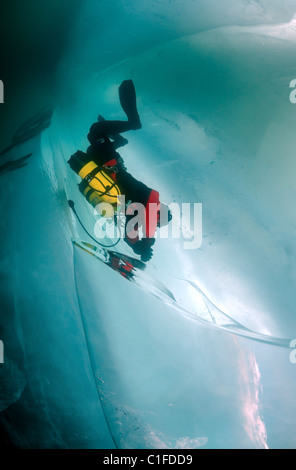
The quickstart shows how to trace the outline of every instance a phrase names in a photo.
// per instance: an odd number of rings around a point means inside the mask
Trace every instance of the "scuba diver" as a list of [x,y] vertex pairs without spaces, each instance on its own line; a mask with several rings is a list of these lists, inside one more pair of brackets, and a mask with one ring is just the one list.
[[[145,236],[141,240],[138,235],[139,226],[135,225],[136,234],[126,233],[124,239],[136,254],[140,255],[142,261],[148,261],[152,255],[152,247],[155,241],[154,236],[157,226],[160,226],[160,209],[163,205],[159,202],[159,193],[134,178],[126,169],[124,162],[117,150],[129,142],[119,134],[132,130],[138,130],[142,127],[136,104],[136,91],[132,80],[124,80],[119,87],[119,97],[121,105],[127,117],[127,121],[117,120],[105,120],[100,114],[97,121],[91,125],[87,137],[90,144],[86,152],[77,151],[68,162],[72,169],[83,179],[79,186],[80,190],[93,206],[103,201],[113,204],[117,202],[118,195],[124,195],[126,202],[126,227],[129,220],[134,216],[133,203],[141,203],[145,208]],[[157,217],[151,217],[151,204],[157,205]],[[91,182],[94,177],[97,181],[95,187]],[[172,218],[168,210],[168,222]]]

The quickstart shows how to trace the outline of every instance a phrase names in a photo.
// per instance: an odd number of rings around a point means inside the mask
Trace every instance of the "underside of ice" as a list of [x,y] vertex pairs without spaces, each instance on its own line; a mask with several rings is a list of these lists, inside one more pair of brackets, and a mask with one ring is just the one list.
[[[88,0],[76,15],[66,49],[53,73],[55,86],[52,107],[42,109],[16,129],[13,141],[2,149],[0,173],[3,196],[1,200],[1,339],[4,344],[4,364],[0,364],[0,425],[12,445],[27,448],[294,448],[295,388],[294,366],[289,359],[291,340],[296,337],[295,302],[295,151],[295,108],[289,99],[291,80],[295,78],[296,8],[295,1],[153,1],[146,4],[133,0],[98,3]],[[202,244],[197,250],[184,249],[184,238],[156,238],[151,260],[142,264],[123,239],[110,250],[97,244],[85,232],[68,204],[71,199],[87,231],[94,236],[94,227],[98,217],[78,189],[79,178],[66,163],[76,150],[86,151],[88,129],[100,113],[107,119],[126,119],[118,100],[118,85],[130,77],[135,83],[142,129],[124,134],[129,144],[119,150],[130,174],[159,192],[164,203],[202,203]],[[124,266],[137,258],[131,271]]]

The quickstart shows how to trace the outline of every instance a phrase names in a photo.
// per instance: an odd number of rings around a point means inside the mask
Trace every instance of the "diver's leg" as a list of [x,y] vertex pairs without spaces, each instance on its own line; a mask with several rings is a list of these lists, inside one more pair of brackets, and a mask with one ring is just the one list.
[[131,130],[136,130],[141,128],[141,123],[137,108],[136,99],[136,93],[134,85],[132,80],[126,80],[121,83],[119,90],[119,97],[122,108],[126,115],[127,115],[128,121],[112,121],[98,120],[102,124],[102,128],[108,135],[113,134],[119,134],[126,131]]
[[127,121],[111,120],[104,120],[106,121],[101,121],[99,122],[100,128],[102,135],[107,135],[118,134],[131,130],[135,130],[140,128],[141,124],[138,125],[140,126],[135,126],[134,122]]
[[[116,149],[125,145],[128,143],[128,140],[118,133],[114,133],[116,134],[109,134],[110,139],[111,139],[114,141],[112,142],[115,149]],[[104,117],[100,115],[98,117],[98,122],[102,122],[106,121]]]
[[88,139],[91,144],[98,140],[107,136],[112,136],[110,135],[119,134],[131,130],[139,129],[141,127],[135,127],[134,124],[128,121],[112,121],[104,120],[106,121],[95,122],[91,127],[88,134]]
[[119,97],[122,108],[127,115],[128,121],[116,120],[105,120],[102,116],[98,115],[98,121],[91,126],[88,136],[90,143],[92,143],[106,136],[110,136],[112,139],[112,135],[120,134],[127,131],[140,129],[142,127],[136,104],[136,94],[134,85],[132,80],[124,80],[119,87]]

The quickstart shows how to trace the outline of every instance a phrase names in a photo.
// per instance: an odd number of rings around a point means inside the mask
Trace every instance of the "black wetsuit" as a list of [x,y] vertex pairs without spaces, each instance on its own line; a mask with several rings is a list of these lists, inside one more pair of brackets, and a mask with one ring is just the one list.
[[[87,148],[87,155],[96,163],[101,166],[115,159],[117,163],[117,167],[116,180],[122,192],[125,196],[127,201],[138,202],[143,204],[146,206],[152,189],[148,187],[143,183],[135,179],[131,174],[126,171],[123,161],[120,155],[115,149],[120,145],[120,139],[124,139],[119,134],[120,132],[124,132],[131,129],[131,125],[129,122],[121,121],[98,121],[91,126],[87,137],[91,145]],[[113,143],[110,139],[109,135],[113,139]]]

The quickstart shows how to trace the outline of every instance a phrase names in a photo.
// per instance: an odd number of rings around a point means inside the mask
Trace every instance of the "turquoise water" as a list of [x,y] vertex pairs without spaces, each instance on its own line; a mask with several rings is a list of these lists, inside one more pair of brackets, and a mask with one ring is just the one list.
[[[12,444],[22,447],[97,448],[294,448],[295,366],[290,359],[289,341],[296,337],[294,282],[295,278],[294,153],[294,107],[289,98],[291,80],[295,78],[294,61],[296,37],[293,2],[285,2],[285,8],[266,2],[221,2],[169,1],[144,3],[117,1],[113,3],[86,1],[73,17],[63,49],[51,73],[52,114],[43,113],[35,123],[36,133],[26,131],[4,155],[1,176],[6,197],[1,201],[3,217],[2,275],[4,366],[2,364],[1,423]],[[129,143],[119,150],[128,169],[139,180],[159,191],[163,203],[202,203],[202,245],[194,250],[184,248],[184,239],[156,239],[151,260],[143,267],[134,268],[133,276],[127,280],[103,251],[97,257],[71,243],[73,238],[91,242],[66,202],[71,198],[84,224],[93,237],[97,216],[78,190],[79,179],[66,162],[77,149],[86,151],[88,129],[100,113],[107,119],[126,119],[118,99],[118,85],[128,77],[134,81],[142,129],[125,133]],[[133,250],[121,241],[113,251],[134,258]],[[14,198],[16,187],[21,189],[21,199]]]

